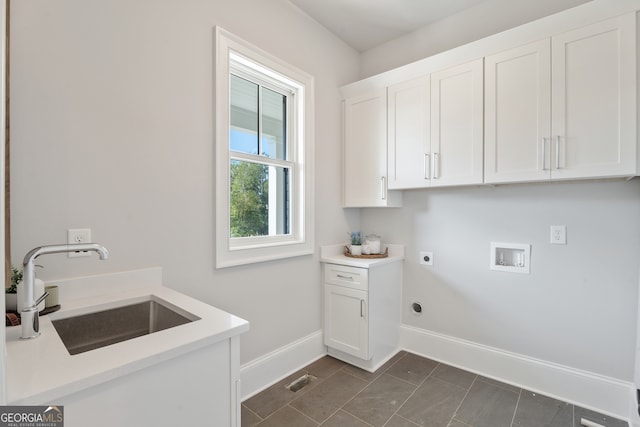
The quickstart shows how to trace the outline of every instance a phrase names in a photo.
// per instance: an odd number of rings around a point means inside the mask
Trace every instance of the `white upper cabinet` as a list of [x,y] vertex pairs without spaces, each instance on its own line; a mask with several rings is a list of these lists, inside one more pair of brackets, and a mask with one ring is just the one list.
[[513,49],[485,58],[485,182],[492,183],[543,180],[550,178],[547,156],[547,146],[550,135],[551,101],[550,41],[548,39]]
[[483,60],[479,59],[431,74],[431,186],[440,186],[478,184],[483,182]]
[[637,11],[630,5],[614,2],[606,7],[590,3],[474,42],[343,87],[345,105],[345,206],[401,206],[401,189],[558,180],[629,177],[640,175],[640,153],[638,149],[638,58]]
[[393,189],[399,189],[422,188],[430,185],[431,152],[430,143],[430,80],[428,75],[405,82],[390,86],[388,92],[388,171],[389,177],[388,188]]
[[636,175],[636,56],[635,13],[612,19],[580,29],[565,33],[552,39],[552,130],[553,148],[550,152],[552,177],[558,179]]
[[485,182],[490,183],[629,176],[636,175],[636,57],[635,14],[628,14],[487,57],[485,61],[486,92],[485,97]]
[[344,99],[344,188],[343,201],[345,207],[369,207],[402,206],[402,194],[398,192],[388,191],[387,166],[387,97],[386,88],[370,91],[362,95]]
[[388,156],[389,188],[402,189],[455,185],[481,184],[483,177],[483,67],[480,59],[395,85],[388,88]]

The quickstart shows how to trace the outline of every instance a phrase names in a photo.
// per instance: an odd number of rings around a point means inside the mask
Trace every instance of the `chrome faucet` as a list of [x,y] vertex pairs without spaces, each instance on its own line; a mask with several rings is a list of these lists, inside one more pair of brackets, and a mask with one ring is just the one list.
[[98,253],[101,260],[108,260],[109,253],[106,248],[99,244],[93,243],[82,243],[80,244],[62,244],[37,247],[28,252],[23,261],[24,272],[23,277],[24,296],[23,303],[23,308],[21,312],[21,339],[31,339],[39,336],[39,313],[37,307],[49,294],[46,292],[36,299],[35,295],[35,282],[34,261],[38,256],[46,254],[77,252],[93,251]]

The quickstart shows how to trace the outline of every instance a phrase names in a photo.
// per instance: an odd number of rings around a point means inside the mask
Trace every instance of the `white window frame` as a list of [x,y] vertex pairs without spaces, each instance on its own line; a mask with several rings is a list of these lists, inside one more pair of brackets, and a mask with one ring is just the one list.
[[[216,26],[215,33],[216,44],[215,61],[215,159],[216,168],[215,179],[216,244],[216,267],[220,268],[312,254],[314,250],[313,137],[313,98],[314,78],[309,75]],[[230,238],[230,160],[242,158],[242,153],[231,152],[229,145],[230,123],[230,73],[238,74],[245,67],[264,74],[264,81],[266,88],[277,82],[294,89],[288,107],[295,116],[289,126],[287,148],[289,154],[287,163],[291,162],[291,204],[290,208],[291,222],[290,234],[286,235]],[[269,159],[269,163],[273,163],[274,159]]]

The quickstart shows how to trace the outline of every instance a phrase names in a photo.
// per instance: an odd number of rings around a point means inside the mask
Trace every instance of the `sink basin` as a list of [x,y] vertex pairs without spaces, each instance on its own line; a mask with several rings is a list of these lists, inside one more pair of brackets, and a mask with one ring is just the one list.
[[72,355],[78,354],[167,329],[186,324],[199,319],[198,317],[182,310],[171,308],[168,303],[158,299],[151,299],[146,301],[76,316],[54,320],[52,323],[68,351]]

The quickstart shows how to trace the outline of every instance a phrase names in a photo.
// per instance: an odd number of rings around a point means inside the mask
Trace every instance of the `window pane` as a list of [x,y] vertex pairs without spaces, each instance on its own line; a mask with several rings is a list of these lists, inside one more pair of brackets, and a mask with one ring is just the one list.
[[234,75],[230,75],[230,149],[236,151],[251,154],[258,154],[259,147],[258,142],[258,85]]
[[266,88],[262,88],[262,101],[263,105],[262,114],[262,130],[263,134],[262,143],[263,145],[261,154],[265,155],[271,158],[286,160],[286,96]]
[[230,171],[230,237],[246,237],[282,235],[290,233],[290,188],[289,182],[290,172],[288,168],[264,165],[240,160],[231,160]]

